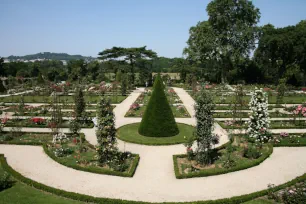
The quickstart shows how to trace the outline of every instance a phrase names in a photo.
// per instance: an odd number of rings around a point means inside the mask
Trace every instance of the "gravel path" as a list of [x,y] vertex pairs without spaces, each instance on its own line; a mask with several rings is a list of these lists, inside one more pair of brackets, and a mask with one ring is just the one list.
[[[266,189],[268,184],[272,183],[276,185],[284,183],[306,172],[306,157],[300,157],[306,154],[306,147],[292,148],[275,148],[272,156],[258,166],[245,170],[222,175],[203,178],[182,179],[180,180],[175,178],[173,167],[172,155],[186,152],[184,145],[156,146],[148,146],[128,143],[118,140],[119,149],[129,151],[140,154],[140,163],[133,178],[127,178],[112,176],[102,175],[79,171],[61,165],[49,158],[43,151],[42,147],[32,146],[4,145],[0,145],[0,153],[5,154],[8,162],[14,169],[23,175],[46,185],[65,190],[93,196],[152,202],[178,202],[217,199],[241,195],[261,190]],[[140,118],[125,118],[124,116],[130,106],[141,93],[144,89],[137,89],[120,104],[116,106],[114,110],[116,117],[116,128],[120,127],[124,125],[136,122],[140,122]],[[194,101],[187,92],[182,89],[175,88],[175,90],[183,102],[190,115],[194,117]],[[214,132],[221,135],[220,142],[220,146],[228,141],[227,132],[216,123]],[[83,129],[87,139],[91,144],[96,144],[95,129]],[[195,117],[190,118],[181,118],[175,121],[195,125]],[[49,132],[49,129],[35,128],[23,128],[23,131],[32,131]],[[64,132],[68,132],[68,129],[63,129]]]
[[[171,160],[171,155],[178,153],[176,146],[164,147],[140,147],[138,150],[141,156],[141,162],[133,178],[127,178],[94,174],[75,170],[68,168],[57,163],[47,156],[43,151],[42,147],[10,145],[0,145],[0,152],[5,154],[9,163],[14,169],[27,177],[46,185],[65,190],[98,197],[104,197],[153,202],[178,202],[217,199],[236,196],[266,189],[268,184],[272,183],[278,185],[286,182],[306,172],[306,157],[300,157],[306,154],[306,147],[294,148],[275,148],[272,156],[258,166],[245,170],[222,175],[203,178],[184,179],[180,180],[174,177],[172,165],[168,166],[168,161]],[[163,156],[162,159],[156,160],[159,154]],[[151,170],[143,167],[148,167],[152,168]]]

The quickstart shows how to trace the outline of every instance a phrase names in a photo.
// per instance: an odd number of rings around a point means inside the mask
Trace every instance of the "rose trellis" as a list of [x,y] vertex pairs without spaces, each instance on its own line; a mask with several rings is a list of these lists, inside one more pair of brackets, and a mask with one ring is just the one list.
[[106,164],[111,165],[111,164],[116,157],[118,152],[117,143],[116,139],[115,118],[110,102],[104,98],[101,98],[101,99],[98,105],[97,114],[97,127],[96,134],[98,142],[99,145],[97,146],[98,160],[101,165]]
[[248,130],[249,137],[253,138],[256,142],[261,144],[269,141],[270,139],[268,135],[269,124],[268,101],[267,95],[264,93],[262,89],[254,89],[256,90],[251,93],[251,99],[249,105],[250,111],[251,109],[251,114],[248,123]]

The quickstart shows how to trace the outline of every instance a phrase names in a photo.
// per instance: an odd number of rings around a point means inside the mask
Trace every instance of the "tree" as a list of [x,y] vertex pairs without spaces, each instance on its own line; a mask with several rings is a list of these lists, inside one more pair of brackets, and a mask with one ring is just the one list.
[[161,78],[159,74],[158,74],[155,80],[152,94],[145,111],[141,122],[138,131],[142,135],[152,137],[167,137],[176,135],[180,132],[174,118],[172,111],[165,94]]
[[125,74],[123,74],[121,78],[121,93],[123,96],[127,94],[127,90],[128,82],[127,75]]
[[74,99],[75,105],[75,116],[78,121],[81,122],[82,119],[85,113],[86,103],[85,101],[83,92],[81,87],[79,87],[76,92],[75,95]]
[[98,160],[101,165],[107,164],[109,165],[114,160],[116,156],[118,151],[116,137],[116,132],[114,114],[109,100],[108,100],[103,97],[102,96],[98,104],[97,111],[97,126],[96,135],[98,142],[97,152],[98,154]]
[[287,89],[286,85],[286,81],[288,80],[284,79],[280,79],[279,82],[277,89],[277,104],[280,105],[283,103],[283,98]]
[[0,78],[0,93],[2,93],[6,92],[6,89],[3,84],[3,82]]
[[121,82],[122,78],[122,73],[120,69],[118,72],[117,70],[116,76],[116,80],[117,82]]
[[37,84],[41,85],[44,84],[44,80],[42,74],[39,72],[37,79]]
[[245,0],[227,1],[229,0],[213,0],[208,5],[206,9],[209,17],[208,21],[199,22],[196,26],[190,28],[190,36],[187,42],[188,46],[184,51],[187,56],[194,61],[199,63],[203,63],[208,60],[214,60],[219,62],[219,68],[222,83],[226,81],[225,72],[231,68],[234,61],[243,56],[248,56],[250,51],[255,48],[255,42],[258,37],[258,29],[256,26],[260,17],[259,9],[255,8],[251,1]]
[[197,145],[196,156],[197,162],[203,165],[206,165],[211,164],[212,160],[212,145],[214,144],[214,140],[215,136],[213,133],[214,124],[213,113],[215,105],[213,101],[213,98],[209,92],[208,92],[204,89],[202,89],[198,95],[196,99],[195,112],[196,112],[195,116],[197,120],[196,129],[195,133]]
[[135,64],[138,59],[151,59],[157,57],[157,55],[154,51],[146,49],[146,45],[142,47],[136,47],[128,48],[118,47],[114,47],[110,49],[106,49],[98,54],[99,55],[100,55],[99,59],[104,60],[122,60],[129,63],[131,68],[130,71],[132,74],[132,81],[134,85],[135,80],[135,76],[134,72]]
[[[290,78],[295,77],[298,83],[292,85],[298,85],[305,84],[306,72],[306,49],[305,45],[306,41],[305,34],[306,36],[306,21],[304,20],[294,26],[289,26],[282,28],[276,28],[272,25],[268,24],[262,27],[260,37],[257,48],[254,54],[254,59],[261,69],[265,76],[266,80],[271,83],[277,83],[281,78],[288,77],[288,84]],[[293,69],[296,72],[292,72]]]
[[258,143],[261,147],[263,143],[268,142],[270,138],[268,136],[269,121],[268,104],[268,100],[267,96],[263,91],[262,89],[257,89],[251,93],[251,99],[249,105],[251,112],[251,114],[248,123],[248,129],[247,131],[249,135],[249,137],[254,139],[256,143]]
[[4,59],[0,57],[0,76],[5,76],[6,74],[4,68]]
[[80,142],[79,143],[79,151],[82,152],[83,150],[82,143],[82,141],[83,143],[82,138],[80,134],[81,126],[79,121],[75,118],[71,120],[69,124],[69,129],[73,136],[78,137],[79,137]]

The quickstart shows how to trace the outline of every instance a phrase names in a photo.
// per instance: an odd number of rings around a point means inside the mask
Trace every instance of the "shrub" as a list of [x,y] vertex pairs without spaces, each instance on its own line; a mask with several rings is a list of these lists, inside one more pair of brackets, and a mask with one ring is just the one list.
[[244,157],[251,159],[256,159],[260,157],[261,156],[261,152],[259,151],[258,150],[254,145],[249,145],[248,147],[244,149]]
[[73,153],[73,150],[70,148],[61,148],[63,147],[55,149],[54,153],[56,157],[63,157]]
[[12,180],[10,179],[10,175],[7,173],[5,171],[3,175],[0,175],[0,191],[8,188],[12,186]]
[[141,122],[138,130],[141,135],[152,137],[165,137],[177,135],[180,132],[174,118],[171,108],[164,92],[162,81],[159,74],[155,79],[153,92],[146,109]]

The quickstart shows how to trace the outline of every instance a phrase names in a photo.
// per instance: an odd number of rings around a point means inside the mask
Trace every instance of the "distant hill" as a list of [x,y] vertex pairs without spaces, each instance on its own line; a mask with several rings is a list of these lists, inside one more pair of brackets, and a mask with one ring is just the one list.
[[70,55],[66,53],[56,53],[46,52],[42,52],[40,53],[30,55],[20,56],[16,56],[10,55],[12,56],[7,57],[7,59],[12,60],[29,60],[42,59],[59,60],[73,60],[82,59],[91,60],[96,59],[92,57],[88,57],[80,55]]

